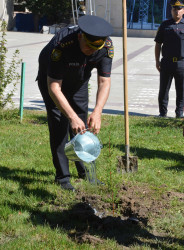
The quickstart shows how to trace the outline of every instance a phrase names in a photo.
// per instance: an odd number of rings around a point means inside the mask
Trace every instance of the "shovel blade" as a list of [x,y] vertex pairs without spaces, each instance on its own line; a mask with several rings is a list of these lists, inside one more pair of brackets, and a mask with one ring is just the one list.
[[118,156],[117,159],[118,159],[118,163],[117,170],[118,172],[123,174],[126,173],[130,172],[134,173],[132,172],[137,172],[138,170],[138,157],[136,156],[129,156],[129,164],[127,164],[127,160],[125,156]]

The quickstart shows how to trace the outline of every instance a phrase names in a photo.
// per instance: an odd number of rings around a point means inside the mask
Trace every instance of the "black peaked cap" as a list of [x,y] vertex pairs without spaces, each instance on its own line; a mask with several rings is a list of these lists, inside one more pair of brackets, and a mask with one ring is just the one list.
[[79,27],[82,31],[83,32],[89,35],[97,37],[106,37],[111,35],[113,31],[113,29],[111,25],[105,20],[104,19],[97,16],[86,15],[81,17],[78,20],[78,25]]

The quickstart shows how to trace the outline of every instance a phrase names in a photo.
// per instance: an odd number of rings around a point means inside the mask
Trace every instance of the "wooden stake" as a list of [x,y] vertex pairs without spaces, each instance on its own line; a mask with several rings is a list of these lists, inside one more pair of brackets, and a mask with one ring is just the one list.
[[124,110],[125,128],[125,152],[127,168],[127,172],[129,172],[129,125],[128,106],[128,88],[127,69],[127,15],[126,0],[122,0],[122,5],[123,13],[122,17],[123,37],[123,65],[124,83]]

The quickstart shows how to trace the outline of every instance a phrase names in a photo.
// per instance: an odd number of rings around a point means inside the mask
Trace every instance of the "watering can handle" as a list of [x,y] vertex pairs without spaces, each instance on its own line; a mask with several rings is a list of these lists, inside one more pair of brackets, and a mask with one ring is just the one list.
[[78,134],[80,134],[85,131],[90,130],[88,129],[89,128],[85,129],[79,132]]

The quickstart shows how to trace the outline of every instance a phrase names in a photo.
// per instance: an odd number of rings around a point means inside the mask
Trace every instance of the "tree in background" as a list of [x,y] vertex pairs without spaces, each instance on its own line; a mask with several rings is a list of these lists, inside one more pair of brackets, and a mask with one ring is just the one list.
[[[71,1],[67,0],[45,0],[47,1],[47,5],[48,6],[44,5],[43,12],[46,17],[47,15],[48,21],[49,19],[50,24],[59,23],[66,21],[68,21],[69,18],[70,20],[72,10],[71,5]],[[32,0],[28,0],[30,1]]]
[[19,4],[20,3],[31,12],[32,12],[34,16],[35,26],[35,31],[38,31],[38,27],[39,19],[42,17],[46,17],[48,21],[48,25],[57,24],[57,23],[66,22],[70,19],[71,13],[71,1],[67,0],[18,0]]

